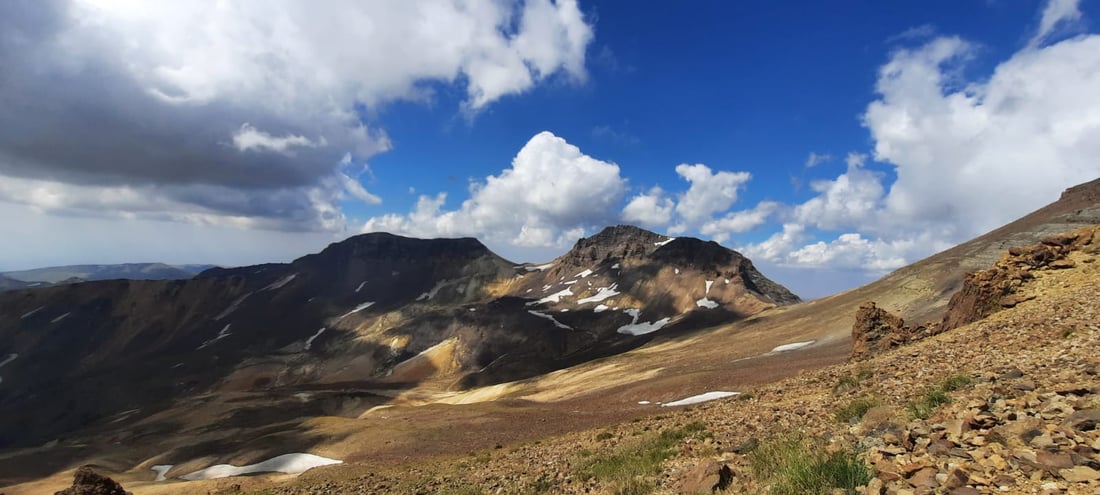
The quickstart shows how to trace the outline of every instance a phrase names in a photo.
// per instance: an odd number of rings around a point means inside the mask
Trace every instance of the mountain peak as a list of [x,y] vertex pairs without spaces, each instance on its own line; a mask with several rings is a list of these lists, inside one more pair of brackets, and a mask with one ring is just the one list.
[[673,239],[632,225],[618,225],[607,227],[595,235],[578,240],[574,246],[564,257],[566,261],[579,266],[612,259],[635,259],[647,256],[655,251],[664,244]]
[[487,255],[493,255],[491,251],[477,239],[469,237],[424,239],[407,237],[381,232],[376,232],[357,235],[329,245],[319,254],[309,256],[330,257],[348,257],[374,259],[416,259],[428,257],[444,257],[475,258]]

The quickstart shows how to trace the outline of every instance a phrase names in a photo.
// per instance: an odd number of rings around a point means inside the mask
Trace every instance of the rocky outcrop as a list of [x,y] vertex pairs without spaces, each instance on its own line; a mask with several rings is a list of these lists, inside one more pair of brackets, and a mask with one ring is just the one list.
[[858,309],[852,331],[853,350],[849,360],[861,360],[890,349],[983,319],[998,311],[1035,298],[1021,290],[1027,282],[1033,279],[1036,271],[1074,268],[1074,262],[1066,258],[1071,251],[1082,250],[1096,252],[1100,247],[1100,243],[1093,243],[1093,238],[1100,227],[1090,227],[1045,238],[1038,245],[1010,248],[992,268],[971,273],[967,276],[960,290],[953,295],[948,304],[948,309],[940,322],[914,327],[906,326],[901,318],[875,306],[873,302],[866,303]]
[[67,489],[55,492],[55,495],[132,495],[131,492],[125,491],[121,485],[112,479],[97,473],[89,467],[85,466],[78,469],[74,475],[73,485]]
[[856,319],[852,329],[853,350],[849,359],[852,361],[864,359],[885,351],[905,344],[924,336],[926,327],[911,328],[906,326],[903,319],[880,308],[873,302],[867,302],[860,306],[856,314]]
[[1034,271],[1071,268],[1075,265],[1065,257],[1070,252],[1088,247],[1095,250],[1091,245],[1097,227],[1090,227],[1043,239],[1041,243],[1032,246],[1012,248],[991,268],[972,273],[967,276],[962,287],[950,300],[947,311],[940,325],[939,331],[950,330],[984,318],[1003,308],[1012,307],[1029,298],[1019,293],[1021,287],[1034,277]]

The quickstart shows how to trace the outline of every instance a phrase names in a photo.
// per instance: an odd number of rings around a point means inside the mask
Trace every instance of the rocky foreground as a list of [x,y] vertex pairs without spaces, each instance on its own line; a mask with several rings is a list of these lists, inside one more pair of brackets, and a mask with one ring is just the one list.
[[[682,408],[666,408],[653,416],[605,428],[410,466],[383,468],[355,464],[312,470],[288,485],[254,487],[265,494],[482,493],[748,493],[989,494],[993,493],[1100,494],[1100,228],[1090,228],[1007,254],[994,268],[971,276],[941,322],[915,327],[867,305],[853,333],[857,351],[849,363],[808,372],[725,399]],[[226,494],[241,491],[240,480],[224,480],[219,489]]]

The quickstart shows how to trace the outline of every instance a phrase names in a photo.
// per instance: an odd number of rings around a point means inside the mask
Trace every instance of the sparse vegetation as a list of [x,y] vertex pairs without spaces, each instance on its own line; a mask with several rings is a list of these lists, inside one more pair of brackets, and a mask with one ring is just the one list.
[[842,394],[859,388],[863,382],[873,377],[873,371],[868,368],[861,368],[855,373],[842,376],[839,378],[837,383],[832,390],[836,394]]
[[842,423],[849,422],[856,422],[862,419],[866,412],[872,408],[881,404],[881,401],[872,397],[860,397],[849,402],[849,403],[837,410],[835,417],[837,421]]
[[535,493],[545,493],[549,492],[554,485],[553,481],[549,479],[546,475],[542,475],[530,484],[530,492]]
[[857,487],[866,485],[871,479],[871,470],[857,453],[847,450],[828,452],[821,445],[801,437],[796,436],[772,440],[756,447],[749,455],[753,471],[757,478],[768,483],[770,495],[828,494],[839,488],[850,494],[854,494]]
[[645,477],[659,473],[661,463],[675,454],[675,446],[683,439],[702,434],[706,429],[706,424],[695,422],[674,430],[666,430],[654,435],[648,435],[638,440],[622,446],[611,453],[583,460],[578,471],[578,477],[583,480],[594,479],[613,487],[613,493],[624,495],[648,494],[656,487],[644,480]]
[[958,390],[972,383],[973,379],[969,375],[963,374],[955,374],[948,377],[941,381],[938,385],[927,390],[919,397],[910,403],[907,408],[907,412],[910,418],[915,419],[927,419],[938,406],[951,402],[951,398],[946,393]]

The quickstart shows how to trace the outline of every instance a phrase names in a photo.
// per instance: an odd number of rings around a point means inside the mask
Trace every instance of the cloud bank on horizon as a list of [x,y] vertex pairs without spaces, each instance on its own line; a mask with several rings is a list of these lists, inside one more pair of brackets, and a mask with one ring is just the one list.
[[[417,236],[477,236],[508,256],[559,251],[606,224],[627,222],[676,235],[694,235],[720,241],[769,266],[879,274],[973,237],[1053,200],[1063,188],[1100,176],[1100,98],[1100,34],[1064,35],[1083,18],[1077,0],[1049,0],[1027,42],[984,74],[966,77],[981,54],[980,40],[968,40],[924,26],[878,68],[874,91],[860,117],[870,146],[840,155],[809,150],[802,168],[818,170],[843,162],[842,174],[809,183],[810,199],[771,198],[743,204],[759,173],[752,165],[736,171],[714,163],[667,163],[677,181],[657,184],[633,179],[633,165],[591,155],[552,129],[534,134],[497,173],[469,179],[464,199],[440,190],[420,195],[409,211],[396,211],[387,204],[396,193],[372,185],[369,160],[396,148],[378,111],[399,102],[433,106],[441,93],[460,93],[456,115],[470,126],[504,99],[517,98],[539,86],[589,84],[588,57],[597,35],[595,15],[586,15],[575,0],[509,2],[413,1],[385,5],[334,1],[322,9],[291,1],[204,4],[107,0],[0,3],[0,102],[0,207],[7,230],[65,240],[64,235],[40,225],[117,228],[122,241],[166,234],[218,239],[226,250],[278,244],[290,254],[303,247],[288,232],[316,242],[359,232],[384,231]],[[371,212],[362,220],[346,212],[350,203]]]

